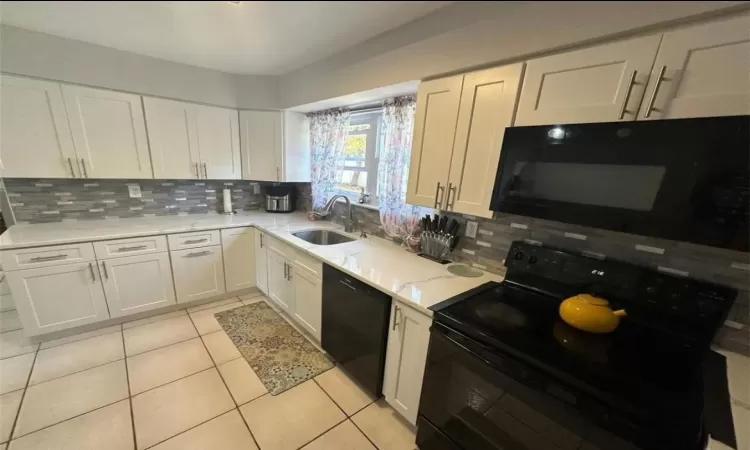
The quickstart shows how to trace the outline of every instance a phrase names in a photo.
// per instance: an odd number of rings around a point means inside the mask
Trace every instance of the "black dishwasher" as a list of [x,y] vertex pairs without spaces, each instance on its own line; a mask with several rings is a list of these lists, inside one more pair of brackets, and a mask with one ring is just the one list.
[[322,347],[341,367],[359,383],[361,387],[377,398],[382,395],[382,388],[391,301],[391,297],[350,276],[324,263],[323,274],[322,330]]

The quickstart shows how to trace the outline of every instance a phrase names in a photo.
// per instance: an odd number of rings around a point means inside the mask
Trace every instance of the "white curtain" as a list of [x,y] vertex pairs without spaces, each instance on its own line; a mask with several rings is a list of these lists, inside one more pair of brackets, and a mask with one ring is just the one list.
[[346,141],[350,114],[348,110],[342,109],[334,109],[308,114],[310,121],[311,165],[312,210],[317,210],[323,207],[328,200],[335,194],[337,182],[336,176],[338,164],[343,156],[343,151]]
[[418,250],[419,240],[418,236],[419,226],[419,219],[422,208],[406,204],[406,194],[414,120],[416,109],[416,99],[412,96],[405,96],[384,101],[378,166],[378,199],[381,225],[388,236],[401,239],[404,246],[413,251]]

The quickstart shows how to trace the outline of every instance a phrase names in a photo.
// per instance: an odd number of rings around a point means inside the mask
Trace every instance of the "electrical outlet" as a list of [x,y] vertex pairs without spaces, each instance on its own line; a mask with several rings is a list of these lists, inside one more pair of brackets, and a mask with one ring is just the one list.
[[132,185],[128,185],[128,189],[129,197],[132,198],[141,198],[142,196],[140,185],[136,184],[130,184]]
[[260,194],[260,186],[258,183],[254,183],[252,187],[253,191],[253,194],[257,195]]
[[467,224],[465,232],[465,236],[472,238],[476,238],[478,226],[478,223],[474,221],[468,221]]

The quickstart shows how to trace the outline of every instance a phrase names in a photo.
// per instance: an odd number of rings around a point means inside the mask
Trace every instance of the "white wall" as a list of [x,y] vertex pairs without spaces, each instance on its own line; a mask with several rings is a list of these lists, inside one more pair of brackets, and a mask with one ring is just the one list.
[[3,25],[0,29],[0,70],[5,72],[144,94],[230,107],[277,109],[277,78],[270,76],[240,76],[203,68],[158,59],[101,46]]
[[695,16],[710,15],[727,9],[748,8],[750,2],[674,2],[651,1],[639,2],[459,2],[316,63],[281,77],[279,87],[280,107],[289,108],[412,80],[417,80],[520,58],[644,30],[669,22],[682,21]]

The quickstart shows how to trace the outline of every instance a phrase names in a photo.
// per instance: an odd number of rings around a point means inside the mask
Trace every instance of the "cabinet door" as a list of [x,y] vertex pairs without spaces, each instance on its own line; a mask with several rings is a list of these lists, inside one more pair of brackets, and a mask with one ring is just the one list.
[[112,91],[75,86],[63,85],[62,89],[80,170],[84,177],[91,178],[153,178],[143,113],[140,96]]
[[17,309],[27,335],[37,335],[80,326],[108,319],[109,315],[101,282],[94,262],[88,262],[6,272]]
[[291,299],[291,284],[288,279],[289,266],[286,260],[277,253],[268,251],[267,253],[268,269],[268,297],[272,300],[282,309],[291,315],[293,310]]
[[408,307],[401,306],[398,302],[393,302],[391,317],[391,328],[388,339],[383,391],[387,402],[407,420],[412,424],[416,425],[417,416],[429,342],[429,330],[432,321],[430,317]]
[[406,201],[411,204],[434,208],[442,208],[445,204],[446,189],[455,134],[463,76],[456,76],[447,78],[423,82],[418,86],[417,103]]
[[269,294],[268,285],[268,272],[267,249],[265,239],[266,238],[264,233],[256,230],[255,234],[255,255],[256,281],[258,289],[262,292],[267,295]]
[[2,93],[0,100],[1,107],[0,118],[0,134],[2,138],[0,145],[0,168],[3,177],[70,178],[78,177],[75,151],[60,86],[56,83],[6,75],[2,75],[0,89]]
[[523,63],[466,74],[464,78],[455,142],[450,168],[450,175],[447,191],[446,210],[491,218],[493,214],[489,207],[499,160],[505,128],[512,125],[513,115],[518,97],[523,67]]
[[197,105],[197,124],[198,144],[203,178],[212,179],[241,179],[238,119],[237,110]]
[[162,99],[144,97],[143,100],[154,174],[154,178],[161,179],[191,179],[202,178],[199,166],[196,105],[188,103]]
[[292,267],[292,271],[291,278],[294,298],[293,302],[294,308],[293,316],[298,323],[320,342],[321,338],[322,304],[322,284],[321,280],[296,267]]
[[276,160],[281,162],[281,181],[288,182],[311,182],[311,165],[310,132],[310,121],[306,114],[289,111],[284,111],[283,116],[283,149],[277,147],[276,156]]
[[172,261],[174,280],[177,293],[177,303],[184,303],[196,300],[213,297],[226,292],[221,246],[199,248],[174,251],[170,252]]
[[527,64],[515,122],[516,126],[555,124],[624,121],[635,120],[647,80],[662,36],[648,36],[640,38],[606,44],[531,60]]
[[253,228],[249,227],[245,228],[237,228],[221,230],[221,237],[224,263],[226,287],[228,293],[229,292],[256,287],[255,250],[255,244]]
[[259,181],[283,181],[281,175],[282,145],[282,113],[274,111],[240,111],[241,131],[242,161],[242,175],[243,179]]
[[169,253],[161,253],[122,257],[103,260],[98,262],[107,302],[111,317],[119,317],[176,304]]
[[750,16],[744,14],[742,17],[719,21],[668,32],[663,36],[643,105],[640,110],[640,119],[666,119],[750,114],[750,35]]

